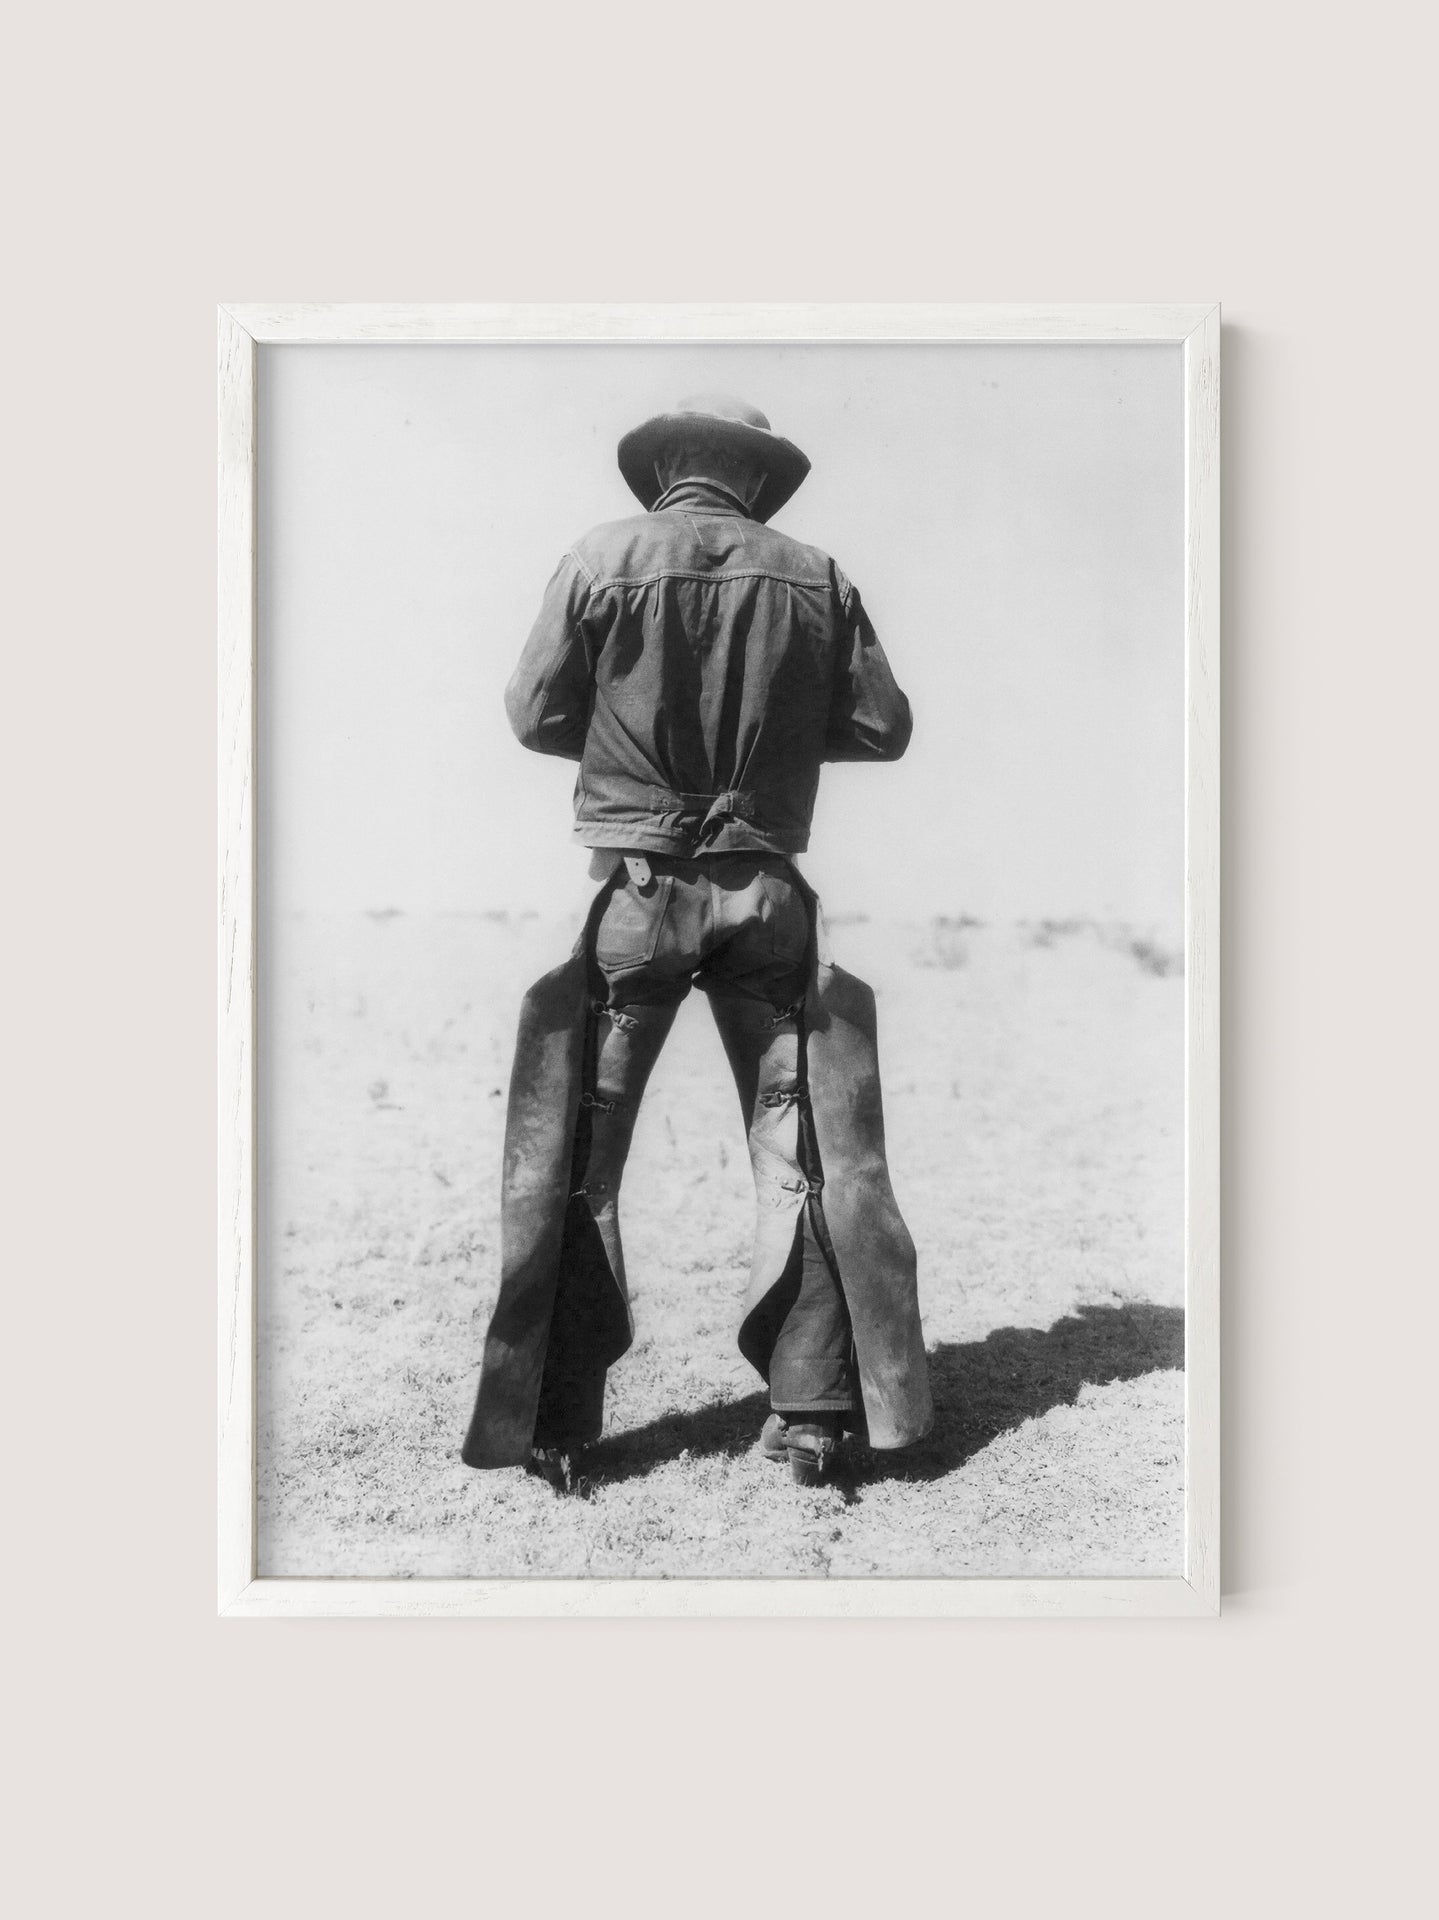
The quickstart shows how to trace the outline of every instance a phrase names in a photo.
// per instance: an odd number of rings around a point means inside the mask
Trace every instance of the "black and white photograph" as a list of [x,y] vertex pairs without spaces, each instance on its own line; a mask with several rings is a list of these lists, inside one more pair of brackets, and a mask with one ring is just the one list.
[[1185,1563],[1185,385],[1174,341],[265,344],[257,361],[257,1570],[262,1579],[1177,1579]]
[[396,6],[80,4],[7,20],[5,1069],[7,1907],[23,1920],[578,1920],[1407,1920],[1431,1907],[1435,1178],[1439,1150],[1433,534],[1439,382],[1428,374],[1439,12],[1414,6],[1098,5]]

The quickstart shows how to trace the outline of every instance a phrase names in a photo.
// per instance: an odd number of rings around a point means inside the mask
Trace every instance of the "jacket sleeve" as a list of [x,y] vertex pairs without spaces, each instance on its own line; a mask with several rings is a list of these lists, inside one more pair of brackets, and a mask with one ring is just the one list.
[[836,667],[823,756],[826,761],[891,761],[903,756],[911,736],[912,720],[909,702],[896,683],[881,645],[855,588],[836,570],[841,615]]
[[593,700],[594,658],[584,632],[583,619],[591,582],[573,554],[567,554],[551,579],[537,619],[504,695],[510,725],[523,746],[532,750],[577,761],[582,758]]

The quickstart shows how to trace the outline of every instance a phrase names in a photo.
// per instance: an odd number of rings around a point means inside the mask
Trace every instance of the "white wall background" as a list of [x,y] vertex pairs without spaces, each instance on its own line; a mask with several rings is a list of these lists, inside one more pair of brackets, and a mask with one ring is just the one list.
[[569,838],[574,767],[524,753],[507,728],[501,696],[560,553],[590,525],[639,511],[615,467],[620,434],[689,392],[727,389],[755,399],[812,456],[813,472],[777,524],[836,555],[860,589],[917,715],[916,740],[899,766],[826,769],[807,869],[832,909],[913,917],[970,911],[988,918],[1091,916],[1152,926],[1178,946],[1183,924],[1183,455],[1181,357],[1178,347],[909,347],[267,347],[261,357],[261,821],[269,899],[279,908],[554,909],[581,896],[585,859]]
[[[1409,1914],[1429,1896],[1434,1282],[1434,515],[1433,15],[1387,0],[1360,13],[1233,0],[1187,11],[1116,0],[974,11],[918,4],[548,7],[254,5],[240,15],[149,0],[120,11],[91,3],[21,15],[7,40],[7,172],[6,614],[6,1458],[14,1904],[35,1915],[731,1914],[738,1909],[1127,1915]],[[1225,299],[1226,1617],[1216,1625],[240,1624],[213,1619],[213,304],[219,298],[1221,298]],[[797,1800],[772,1793],[781,1761],[820,1785]]]

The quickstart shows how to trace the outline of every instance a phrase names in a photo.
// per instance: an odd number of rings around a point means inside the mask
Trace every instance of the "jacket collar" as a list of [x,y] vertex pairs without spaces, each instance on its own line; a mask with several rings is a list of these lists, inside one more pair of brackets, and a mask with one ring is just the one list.
[[748,519],[753,519],[753,514],[741,497],[723,484],[710,478],[698,476],[678,479],[657,498],[650,510],[654,513],[670,510],[680,510]]

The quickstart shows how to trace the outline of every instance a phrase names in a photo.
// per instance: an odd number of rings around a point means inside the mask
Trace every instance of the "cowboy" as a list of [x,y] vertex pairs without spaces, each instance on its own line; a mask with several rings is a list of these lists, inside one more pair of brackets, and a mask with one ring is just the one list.
[[681,1001],[695,987],[708,996],[740,1094],[757,1194],[757,1232],[738,1346],[770,1388],[761,1451],[810,1485],[830,1474],[847,1433],[890,1448],[918,1439],[932,1418],[910,1238],[894,1201],[884,1155],[872,993],[828,958],[816,903],[791,858],[805,850],[822,762],[896,760],[909,744],[911,715],[856,591],[830,557],[769,527],[809,471],[809,460],[756,409],[726,396],[700,396],[643,423],[619,443],[619,470],[646,511],[589,532],[561,560],[505,698],[509,719],[523,746],[578,762],[574,829],[601,884],[572,959],[535,985],[523,1004],[508,1114],[502,1201],[502,1279],[463,1460],[476,1468],[530,1462],[569,1484],[574,1456],[601,1433],[606,1371],[632,1341],[617,1200],[640,1099]]

